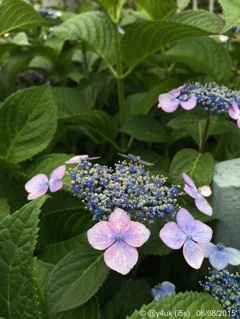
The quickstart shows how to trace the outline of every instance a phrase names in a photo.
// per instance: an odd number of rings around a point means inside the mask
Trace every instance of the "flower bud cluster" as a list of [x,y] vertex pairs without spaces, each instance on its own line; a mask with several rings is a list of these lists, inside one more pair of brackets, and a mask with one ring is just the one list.
[[170,187],[165,186],[166,178],[162,176],[151,176],[144,170],[144,166],[138,163],[128,163],[125,161],[116,163],[114,168],[97,164],[93,165],[90,161],[82,160],[77,167],[69,169],[68,173],[71,178],[71,190],[74,195],[81,199],[86,203],[86,207],[93,213],[94,219],[103,220],[108,220],[108,218],[115,208],[120,208],[135,216],[139,220],[148,220],[151,224],[155,216],[162,218],[166,217],[170,218],[174,217],[178,208],[175,196],[178,195],[178,187],[174,185]]
[[189,99],[193,94],[196,98],[198,103],[200,103],[204,109],[209,112],[218,114],[226,112],[232,107],[232,102],[235,101],[240,108],[240,96],[239,91],[231,90],[224,86],[220,86],[214,83],[210,83],[203,85],[199,83],[195,83],[193,84],[186,84],[181,88],[181,92],[178,98],[181,101],[185,101]]
[[206,278],[205,282],[201,284],[204,288],[205,293],[212,296],[218,300],[218,301],[226,311],[230,315],[231,319],[240,319],[240,307],[239,309],[240,301],[240,284],[239,279],[240,277],[238,273],[235,275],[230,273],[226,270],[222,270],[210,269],[210,276]]

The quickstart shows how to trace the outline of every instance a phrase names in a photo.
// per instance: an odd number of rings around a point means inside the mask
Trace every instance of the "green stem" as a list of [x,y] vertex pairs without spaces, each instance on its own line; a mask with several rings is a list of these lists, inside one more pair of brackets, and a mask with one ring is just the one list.
[[209,111],[208,114],[206,122],[204,131],[203,136],[202,142],[199,148],[199,152],[202,153],[203,153],[205,146],[208,136],[208,131],[211,120],[211,115],[212,115]]
[[[118,24],[114,23],[114,32],[115,42],[116,62],[116,70],[117,76],[116,75],[117,84],[118,98],[119,110],[120,118],[120,122],[121,126],[124,123],[125,119],[124,100],[124,87],[123,72],[123,68],[121,56],[120,39],[118,31]],[[122,134],[122,148],[125,149],[126,143],[124,134]]]

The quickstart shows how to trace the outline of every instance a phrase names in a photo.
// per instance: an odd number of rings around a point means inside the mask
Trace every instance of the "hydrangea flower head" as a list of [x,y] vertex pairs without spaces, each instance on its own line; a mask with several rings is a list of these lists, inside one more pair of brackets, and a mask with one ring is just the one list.
[[163,298],[168,295],[173,295],[171,294],[175,293],[175,285],[168,281],[165,281],[160,284],[156,285],[151,291],[151,292],[153,296],[156,301],[160,299],[161,298]]
[[237,124],[240,129],[240,109],[238,105],[235,101],[233,101],[232,106],[233,107],[229,109],[228,112],[229,115],[232,119],[237,120]]
[[206,278],[205,282],[200,284],[204,287],[204,292],[208,295],[210,295],[218,301],[226,312],[228,313],[231,319],[240,319],[240,286],[239,277],[238,273],[234,274],[229,273],[226,269],[222,270],[210,269],[210,276]]
[[210,196],[212,192],[211,191],[210,187],[207,185],[197,188],[195,184],[191,178],[185,173],[183,173],[182,176],[184,180],[186,183],[184,186],[184,191],[190,196],[195,199],[195,204],[196,206],[199,210],[207,215],[211,216],[212,214],[212,208],[204,197],[206,197]]
[[87,234],[88,240],[91,246],[96,249],[101,250],[107,249],[104,254],[104,260],[108,267],[124,275],[130,272],[137,262],[138,258],[138,252],[136,248],[142,246],[148,239],[150,235],[150,231],[141,223],[132,221],[129,216],[124,210],[117,208],[110,216],[108,221],[101,221],[88,230]]
[[53,170],[50,176],[50,180],[45,174],[38,174],[36,175],[25,184],[25,188],[26,190],[29,194],[27,198],[30,200],[32,200],[40,196],[45,194],[49,188],[51,192],[55,192],[62,188],[63,184],[61,180],[63,177],[65,173],[66,167],[67,166],[63,165]]
[[163,94],[159,95],[158,102],[159,100],[158,108],[162,108],[164,112],[170,113],[175,111],[178,107],[180,105],[186,110],[190,110],[194,108],[195,107],[197,103],[197,99],[194,95],[188,96],[190,95],[181,95],[180,96],[182,87],[179,87],[179,88],[171,90],[170,92]]
[[219,244],[215,245],[213,243],[209,242],[210,243],[202,244],[201,247],[203,248],[205,257],[210,259],[209,260],[210,264],[215,268],[219,270],[226,268],[228,264],[235,265],[235,266],[240,264],[240,251],[234,248],[225,247],[223,244]]
[[75,167],[69,169],[68,173],[71,179],[71,190],[75,196],[84,201],[87,207],[93,214],[93,219],[108,220],[110,215],[116,207],[120,208],[126,211],[129,215],[133,215],[137,217],[139,221],[146,220],[152,223],[155,217],[160,218],[170,218],[174,217],[178,209],[176,196],[179,194],[179,188],[174,185],[170,187],[165,186],[166,179],[164,176],[150,175],[144,168],[142,164],[123,161],[116,163],[114,167],[110,167],[98,164],[93,164],[87,160],[83,160]]
[[183,254],[185,259],[190,266],[196,269],[200,268],[204,258],[204,249],[198,244],[202,244],[210,242],[212,235],[212,229],[208,226],[202,222],[194,219],[192,215],[185,209],[181,208],[176,215],[176,219],[177,223],[173,222],[168,222],[160,231],[160,237],[163,242],[169,247],[173,249],[180,249],[183,245]]

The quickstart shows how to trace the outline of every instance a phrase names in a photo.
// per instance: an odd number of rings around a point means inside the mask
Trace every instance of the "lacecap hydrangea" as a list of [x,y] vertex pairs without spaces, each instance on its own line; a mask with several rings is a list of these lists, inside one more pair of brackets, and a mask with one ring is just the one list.
[[139,220],[146,220],[151,223],[155,217],[165,218],[170,218],[174,217],[178,209],[177,201],[176,197],[179,192],[179,187],[175,185],[169,187],[165,186],[166,178],[162,176],[150,176],[149,172],[145,171],[144,166],[138,163],[128,163],[124,161],[116,163],[114,168],[98,164],[93,164],[86,160],[82,160],[76,167],[68,169],[68,174],[71,179],[71,184],[70,188],[72,193],[83,201],[88,209],[93,213],[93,218],[97,220],[108,220],[110,214],[117,208],[123,209],[131,215],[136,217]]

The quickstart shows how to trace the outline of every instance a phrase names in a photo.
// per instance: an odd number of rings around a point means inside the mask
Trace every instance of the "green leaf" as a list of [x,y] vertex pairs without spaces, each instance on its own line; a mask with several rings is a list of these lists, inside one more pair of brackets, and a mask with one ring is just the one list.
[[228,30],[232,27],[240,23],[240,4],[238,0],[218,0],[223,10],[223,12],[225,20],[225,26],[222,31],[222,33],[226,32]]
[[159,95],[166,92],[170,91],[170,90],[180,86],[180,84],[179,80],[175,79],[171,78],[173,79],[168,79],[164,80],[160,83],[154,86],[147,92],[144,95],[140,100],[140,102],[136,103],[137,104],[132,107],[132,113],[133,115],[140,114],[146,114],[151,110],[153,106],[157,104],[158,98]]
[[217,15],[208,11],[204,10],[191,10],[189,11],[185,11],[180,13],[173,16],[172,16],[171,20],[175,22],[182,23],[186,25],[197,27],[203,30],[216,34],[221,34],[221,31],[224,26],[224,21]]
[[0,111],[0,138],[1,142],[0,149],[0,155],[6,159],[17,163],[25,160],[35,155],[45,149],[50,142],[56,130],[57,122],[57,111],[54,98],[48,85],[25,89],[17,92],[2,103]]
[[[117,133],[117,128],[116,123],[115,123],[113,118],[105,112],[101,110],[93,110],[91,111],[82,113],[62,120],[68,123],[71,123],[83,125],[85,128],[97,134],[100,143],[102,139],[109,141],[107,142],[113,143],[116,137]],[[100,136],[101,138],[100,140],[99,138]]]
[[46,21],[36,12],[32,6],[20,0],[4,0],[0,6],[0,36],[6,33],[21,30],[28,30],[35,27],[39,26],[46,25]]
[[194,181],[197,186],[202,186],[208,184],[211,182],[214,170],[214,159],[211,153],[205,152],[207,153],[199,153],[193,149],[183,149],[178,151],[174,157],[171,164],[170,171],[171,179],[174,184],[183,184],[182,173],[184,172]]
[[99,319],[99,308],[98,301],[96,297],[93,297],[85,303],[79,307],[76,308],[65,312],[59,313],[53,316],[52,319]]
[[62,24],[58,26],[54,33],[58,37],[63,40],[73,41],[80,42],[84,41],[109,65],[114,51],[114,32],[113,25],[105,14],[101,12],[94,11],[81,14],[69,19]]
[[37,291],[38,297],[38,301],[40,305],[39,305],[42,316],[44,315],[44,318],[47,317],[45,290],[46,283],[53,269],[54,265],[40,261],[41,260],[34,259],[34,265],[33,274],[35,282],[35,286]]
[[37,304],[35,298],[36,296],[34,288],[33,276],[33,253],[37,238],[37,228],[40,209],[46,198],[46,196],[37,199],[25,205],[18,211],[2,220],[0,224],[0,271],[1,275],[0,298],[0,304],[1,314],[11,319],[20,318],[37,318]]
[[94,295],[105,280],[109,272],[109,268],[105,264],[103,258],[103,252],[95,250],[88,246],[84,245],[79,245],[79,249],[71,252],[55,266],[46,286],[46,293],[49,312],[52,314],[72,309],[83,304]]
[[9,173],[14,171],[19,170],[21,169],[20,165],[17,164],[9,160],[7,160],[0,156],[0,173]]
[[21,69],[26,68],[28,63],[31,58],[32,57],[28,54],[24,54],[20,55],[14,56],[6,60],[2,67],[0,71],[0,98],[3,100],[11,94],[18,78],[19,72]]
[[229,82],[231,71],[232,62],[229,54],[222,44],[216,42],[214,39],[201,37],[203,38],[193,39],[181,42],[165,53],[170,56],[171,56],[184,63],[188,65],[196,72],[201,72],[205,73],[214,81],[220,84],[225,84]]
[[82,93],[75,89],[64,87],[58,87],[52,89],[55,100],[58,107],[58,116],[60,119],[70,117],[89,110],[89,106],[85,100],[85,99]]
[[160,299],[156,302],[155,300],[149,304],[142,306],[141,310],[137,310],[129,317],[126,319],[140,319],[143,314],[154,314],[154,318],[157,313],[159,318],[174,319],[174,318],[187,317],[193,319],[212,319],[216,318],[216,311],[222,314],[221,318],[229,319],[229,317],[225,315],[223,309],[217,300],[210,296],[201,293],[195,292],[186,292],[184,293],[179,293],[175,295],[167,296],[164,298]]
[[125,0],[95,0],[93,1],[101,5],[104,10],[108,13],[110,18],[116,23],[119,21],[120,16],[122,8],[125,2]]
[[164,222],[160,218],[156,218],[153,224],[146,224],[146,226],[149,230],[151,234],[151,235],[148,241],[142,246],[138,248],[139,253],[145,255],[154,255],[161,256],[170,253],[172,250],[164,244],[161,240],[159,236],[160,229],[164,226]]
[[103,310],[102,314],[104,319],[125,319],[127,315],[131,315],[134,311],[136,309],[142,306],[142,304],[150,302],[152,298],[150,294],[151,288],[148,282],[141,280],[132,281],[134,280],[128,280],[121,285],[121,289],[116,293],[106,305]]
[[162,20],[168,18],[177,8],[177,7],[176,3],[172,0],[135,0],[135,2],[145,10],[149,15],[152,19],[157,20]]
[[166,138],[166,134],[164,130],[163,126],[160,125],[158,121],[147,115],[134,115],[127,119],[120,129],[120,131],[125,133],[136,139],[141,141],[152,142],[164,142]]
[[8,174],[0,174],[0,200],[2,203],[2,205],[0,205],[0,220],[4,217],[20,208],[26,203],[27,199],[27,194],[22,184],[17,182],[17,181],[10,177],[8,172]]
[[[202,143],[204,131],[206,124],[206,119],[207,115],[206,112],[202,113],[198,113],[196,114],[184,114],[180,115],[169,121],[167,125],[175,129],[179,129],[184,130],[188,132],[189,136],[191,136],[199,147]],[[235,133],[237,132],[237,127],[231,122],[227,120],[219,119],[217,115],[211,116],[211,120],[208,129],[207,137],[222,134],[231,131]]]
[[125,33],[121,43],[122,57],[125,63],[132,69],[139,63],[150,55],[158,50],[162,47],[171,44],[184,40],[196,37],[210,35],[211,33],[197,27],[184,24],[173,21],[142,21],[125,27]]
[[71,158],[71,155],[61,153],[57,154],[52,153],[52,154],[45,155],[38,158],[29,164],[29,162],[24,171],[27,176],[32,177],[35,175],[40,173],[48,175],[50,175],[53,170],[57,167],[61,165],[64,165],[64,162]]

